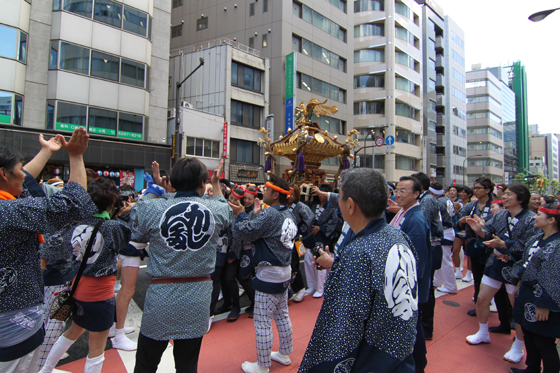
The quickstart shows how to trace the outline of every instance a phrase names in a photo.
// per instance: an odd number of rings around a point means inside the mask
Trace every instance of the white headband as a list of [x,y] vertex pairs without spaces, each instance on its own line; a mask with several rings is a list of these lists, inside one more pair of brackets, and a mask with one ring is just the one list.
[[437,190],[431,187],[429,187],[429,191],[434,194],[439,196],[444,194],[445,191],[443,189],[439,190]]
[[55,182],[49,185],[54,186],[55,186],[63,184],[63,181],[58,181],[60,182]]

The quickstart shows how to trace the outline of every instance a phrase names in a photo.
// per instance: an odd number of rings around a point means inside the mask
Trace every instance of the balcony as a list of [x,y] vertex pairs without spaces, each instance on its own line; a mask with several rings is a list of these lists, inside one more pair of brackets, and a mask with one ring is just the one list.
[[445,80],[443,75],[439,74],[437,74],[436,77],[436,87],[443,87],[445,84]]
[[445,134],[437,134],[437,146],[445,147],[446,145],[446,139]]
[[445,126],[445,122],[446,122],[444,114],[437,114],[437,118],[436,123],[438,126]]
[[436,97],[436,107],[440,106],[444,106],[445,104],[444,100],[445,96],[441,94],[437,94]]

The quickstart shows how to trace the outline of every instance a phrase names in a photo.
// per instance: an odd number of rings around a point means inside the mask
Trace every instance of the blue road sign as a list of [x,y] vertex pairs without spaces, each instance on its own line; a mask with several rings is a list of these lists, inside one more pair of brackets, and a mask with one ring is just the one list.
[[393,145],[395,140],[394,137],[395,136],[390,135],[386,137],[385,142],[388,146],[389,146]]

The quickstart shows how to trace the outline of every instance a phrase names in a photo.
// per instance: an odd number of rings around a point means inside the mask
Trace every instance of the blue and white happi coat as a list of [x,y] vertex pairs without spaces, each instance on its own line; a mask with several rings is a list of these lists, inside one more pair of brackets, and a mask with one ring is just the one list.
[[414,362],[411,355],[416,338],[416,331],[418,316],[418,290],[416,266],[417,257],[412,244],[405,234],[386,223],[384,218],[372,220],[367,227],[356,235],[349,229],[337,245],[335,259],[325,283],[323,303],[309,344],[298,372],[349,372],[353,371],[376,372],[414,372]]
[[[148,195],[141,199],[134,207],[131,212],[132,227],[150,240],[150,259],[146,270],[150,276],[161,278],[208,277],[215,269],[216,257],[219,235],[228,225],[229,207],[224,197],[220,194],[211,199],[202,199],[196,191],[177,192],[176,197],[166,199]],[[144,306],[141,333],[150,338],[157,340],[186,339],[200,338],[207,332],[212,288],[212,281],[152,284],[148,287]]]

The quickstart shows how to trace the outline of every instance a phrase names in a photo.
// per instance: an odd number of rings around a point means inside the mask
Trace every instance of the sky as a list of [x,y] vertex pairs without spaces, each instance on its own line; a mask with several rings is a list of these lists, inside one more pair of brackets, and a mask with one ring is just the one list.
[[560,7],[560,0],[535,0],[531,1],[511,0],[434,0],[464,31],[466,70],[471,70],[471,64],[482,63],[482,68],[511,65],[514,61],[519,60],[525,65],[527,75],[529,124],[539,124],[539,133],[560,133],[560,117],[555,107],[560,105],[560,75],[557,71],[560,67],[560,10],[548,16],[545,20],[535,23],[528,20],[528,16],[536,12]]

